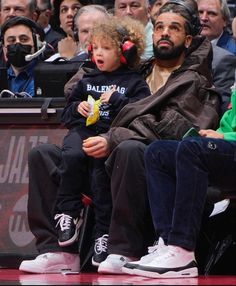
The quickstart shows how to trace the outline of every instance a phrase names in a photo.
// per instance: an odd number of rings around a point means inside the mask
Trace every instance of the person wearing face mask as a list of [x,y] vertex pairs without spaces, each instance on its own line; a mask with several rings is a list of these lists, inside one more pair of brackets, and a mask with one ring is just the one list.
[[8,65],[7,73],[8,83],[8,94],[13,95],[19,97],[32,97],[35,95],[34,88],[34,78],[33,74],[34,68],[38,61],[38,57],[44,49],[47,43],[43,42],[44,38],[44,33],[40,26],[39,26],[33,21],[25,17],[15,17],[8,20],[2,25],[1,30],[2,32],[1,39],[3,47],[3,53]]

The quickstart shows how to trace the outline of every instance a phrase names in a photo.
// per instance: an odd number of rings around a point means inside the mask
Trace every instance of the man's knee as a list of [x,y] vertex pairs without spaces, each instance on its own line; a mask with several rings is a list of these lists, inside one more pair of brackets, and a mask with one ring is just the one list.
[[134,140],[126,140],[118,145],[115,150],[116,150],[116,152],[119,156],[123,156],[125,155],[129,157],[132,156],[134,156],[134,154],[143,153],[144,153],[145,149],[146,149],[146,145],[141,142]]

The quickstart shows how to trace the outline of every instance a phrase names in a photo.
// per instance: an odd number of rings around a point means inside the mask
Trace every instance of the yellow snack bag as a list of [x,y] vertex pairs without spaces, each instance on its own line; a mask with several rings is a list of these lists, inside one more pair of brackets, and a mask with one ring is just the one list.
[[99,108],[101,104],[101,100],[100,99],[95,101],[95,99],[90,95],[88,95],[88,97],[87,101],[91,106],[91,111],[88,117],[87,116],[86,125],[87,126],[94,124],[98,121],[100,117]]

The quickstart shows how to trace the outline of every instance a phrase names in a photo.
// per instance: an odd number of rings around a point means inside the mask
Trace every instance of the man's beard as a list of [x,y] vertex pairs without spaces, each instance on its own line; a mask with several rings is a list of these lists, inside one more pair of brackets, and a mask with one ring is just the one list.
[[167,48],[165,47],[158,47],[158,42],[155,44],[153,44],[153,50],[155,58],[163,60],[168,60],[175,59],[179,58],[182,53],[186,50],[185,43],[183,43],[177,46],[174,46],[174,45],[170,40],[166,39],[161,39],[160,41],[164,40],[170,42],[172,46],[172,47]]

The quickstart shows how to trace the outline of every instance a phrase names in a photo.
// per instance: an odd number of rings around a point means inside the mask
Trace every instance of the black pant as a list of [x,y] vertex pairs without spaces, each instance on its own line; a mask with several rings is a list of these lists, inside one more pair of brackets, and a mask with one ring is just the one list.
[[145,254],[147,250],[147,246],[150,245],[154,242],[155,238],[154,230],[150,213],[147,194],[144,161],[144,152],[146,145],[137,141],[131,140],[127,140],[118,145],[118,146],[111,154],[106,163],[107,170],[111,178],[111,186],[113,209],[109,233],[108,248],[108,253],[118,254],[137,258]]
[[28,207],[28,220],[30,229],[36,239],[36,247],[39,253],[66,251],[65,252],[77,253],[78,249],[77,245],[61,248],[58,243],[57,230],[56,232],[53,209],[55,205],[57,192],[60,179],[59,169],[61,161],[61,150],[58,146],[50,144],[42,144],[30,150],[28,157],[29,177]]
[[87,156],[82,147],[83,140],[89,137],[98,135],[95,130],[84,127],[77,127],[70,130],[63,140],[61,172],[61,185],[60,183],[57,199],[57,207],[56,212],[65,213],[73,217],[78,217],[83,207],[82,199],[81,195],[89,189],[91,189],[93,199],[95,216],[95,236],[98,237],[107,233],[109,228],[112,204],[110,189],[110,180],[105,169],[105,159],[97,159]]
[[[36,239],[36,247],[39,253],[62,251],[76,253],[78,248],[76,244],[72,246],[60,248],[58,241],[57,232],[55,228],[55,223],[54,216],[56,208],[56,199],[60,182],[61,156],[61,148],[52,144],[41,144],[30,150],[28,157],[29,177],[28,206],[28,220],[30,229]],[[107,189],[107,183],[105,179],[103,180],[104,186],[102,185],[100,194],[95,187],[97,174],[100,176],[99,171],[100,169],[95,162],[94,165],[92,176],[94,178],[91,189],[94,191],[92,193],[94,204],[98,205],[95,211],[95,225],[94,234],[95,238],[100,236],[105,233],[108,233],[111,211],[111,197],[110,190]]]

